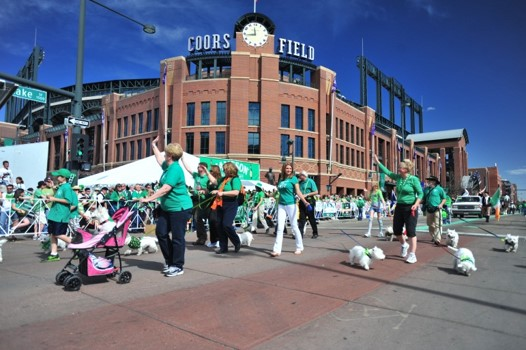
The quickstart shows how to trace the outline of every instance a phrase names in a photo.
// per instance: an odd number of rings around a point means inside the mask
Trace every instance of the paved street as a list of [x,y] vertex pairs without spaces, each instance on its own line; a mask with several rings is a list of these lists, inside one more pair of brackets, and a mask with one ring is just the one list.
[[[320,239],[305,238],[305,253],[295,257],[293,240],[285,238],[283,254],[278,258],[269,258],[274,239],[272,235],[257,234],[251,247],[243,247],[238,254],[216,255],[208,248],[188,246],[184,276],[168,278],[161,276],[162,254],[125,257],[125,266],[134,275],[130,284],[120,285],[111,280],[88,281],[79,292],[67,292],[53,282],[66,261],[40,264],[42,256],[37,242],[28,239],[5,243],[3,247],[4,262],[0,264],[0,311],[0,349],[155,349],[374,349],[387,346],[406,349],[468,349],[521,348],[525,341],[526,317],[526,243],[526,217],[519,215],[502,217],[500,222],[483,223],[483,219],[456,220],[451,227],[460,232],[460,246],[470,248],[475,256],[478,270],[469,277],[459,275],[452,269],[453,257],[448,250],[431,244],[422,217],[419,224],[418,263],[410,266],[399,257],[399,243],[362,237],[368,222],[352,220],[324,221],[320,224]],[[348,265],[348,250],[358,243],[367,247],[380,246],[386,254],[386,260],[374,262],[370,271]],[[522,235],[518,253],[505,253],[502,241],[493,235],[516,234]],[[189,243],[195,239],[195,235],[188,235]]]

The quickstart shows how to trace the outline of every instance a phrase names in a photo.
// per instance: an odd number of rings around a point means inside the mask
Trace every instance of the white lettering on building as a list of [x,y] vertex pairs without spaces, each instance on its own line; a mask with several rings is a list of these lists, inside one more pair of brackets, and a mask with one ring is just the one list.
[[224,50],[230,49],[230,34],[226,33],[222,35],[217,34],[198,36],[193,36],[188,38],[188,51],[191,53],[203,51]]
[[278,53],[285,54],[300,58],[309,60],[314,62],[315,55],[315,51],[314,47],[305,45],[306,44],[302,43],[283,38],[279,38],[278,49]]

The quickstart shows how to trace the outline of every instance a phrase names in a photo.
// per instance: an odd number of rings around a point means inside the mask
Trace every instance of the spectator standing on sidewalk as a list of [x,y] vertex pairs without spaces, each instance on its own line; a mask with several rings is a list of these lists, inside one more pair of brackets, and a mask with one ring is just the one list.
[[[401,244],[401,257],[405,258],[409,254],[405,262],[412,264],[417,262],[416,253],[417,246],[416,227],[418,219],[418,208],[423,197],[423,193],[420,181],[417,177],[411,174],[414,166],[412,162],[408,159],[401,161],[398,167],[398,174],[392,172],[379,162],[377,155],[375,153],[374,160],[378,166],[380,171],[392,179],[396,181],[396,187],[397,203],[394,214],[393,221],[393,233],[399,240]],[[403,235],[404,226],[405,224],[409,245],[405,240]]]

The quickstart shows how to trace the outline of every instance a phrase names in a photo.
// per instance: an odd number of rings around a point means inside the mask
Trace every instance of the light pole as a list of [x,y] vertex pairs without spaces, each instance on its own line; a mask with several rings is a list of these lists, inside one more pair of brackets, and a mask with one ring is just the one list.
[[[78,40],[76,71],[75,89],[72,109],[72,113],[75,118],[82,118],[82,97],[83,93],[82,89],[83,83],[84,53],[85,31],[86,7],[86,0],[80,0],[80,4]],[[89,1],[98,5],[131,21],[138,24],[143,27],[143,31],[148,34],[154,34],[156,30],[154,25],[144,24],[106,6],[94,0],[89,0]],[[80,126],[74,126],[72,134],[80,134]]]
[[[293,170],[294,168],[294,159],[295,155],[294,140],[292,139],[288,139],[287,142],[289,153],[292,157],[291,161],[292,165]],[[292,147],[292,151],[291,149]]]

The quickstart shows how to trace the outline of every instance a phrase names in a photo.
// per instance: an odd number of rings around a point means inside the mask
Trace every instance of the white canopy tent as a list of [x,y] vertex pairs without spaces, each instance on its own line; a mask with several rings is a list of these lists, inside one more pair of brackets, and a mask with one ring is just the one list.
[[[101,186],[105,185],[110,186],[120,183],[129,185],[150,183],[158,181],[162,174],[162,170],[155,158],[155,156],[151,156],[101,173],[79,179],[78,184],[88,187],[93,186]],[[196,169],[199,162],[199,158],[184,152],[185,162],[191,167]],[[186,170],[185,173],[186,183],[189,187],[194,185],[194,181],[191,175]],[[180,159],[180,165],[183,167]]]
[[253,180],[242,180],[242,184],[245,186],[246,190],[250,191],[255,190],[256,185],[259,183],[264,191],[267,192],[269,191],[272,192],[277,189],[276,186],[270,185],[270,184],[259,181]]

